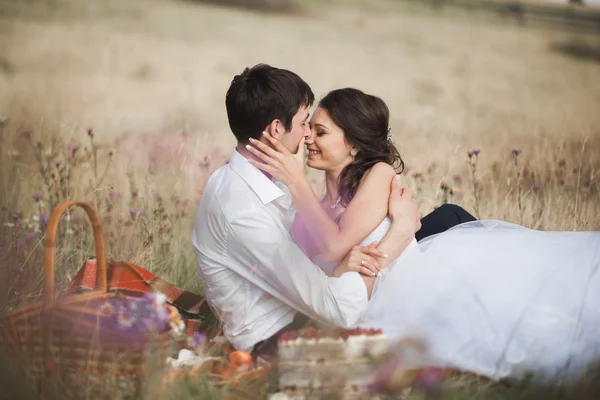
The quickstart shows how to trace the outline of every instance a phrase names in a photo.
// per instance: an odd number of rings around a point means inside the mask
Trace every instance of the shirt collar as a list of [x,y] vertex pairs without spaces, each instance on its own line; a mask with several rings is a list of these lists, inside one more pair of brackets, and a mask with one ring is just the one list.
[[251,188],[265,205],[281,197],[286,195],[286,193],[258,169],[249,163],[247,159],[240,154],[235,148],[229,161],[229,165]]

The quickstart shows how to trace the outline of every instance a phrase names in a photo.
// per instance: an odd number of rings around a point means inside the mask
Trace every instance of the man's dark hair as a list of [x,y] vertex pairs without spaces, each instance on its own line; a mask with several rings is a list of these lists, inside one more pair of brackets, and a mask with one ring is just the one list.
[[240,74],[235,76],[226,95],[226,106],[230,128],[240,143],[247,143],[250,138],[259,138],[262,132],[273,120],[278,119],[282,122],[286,131],[291,129],[292,119],[302,106],[311,107],[314,101],[314,95],[309,85],[296,74],[290,71],[273,67],[265,64],[258,64],[251,68],[247,68]]

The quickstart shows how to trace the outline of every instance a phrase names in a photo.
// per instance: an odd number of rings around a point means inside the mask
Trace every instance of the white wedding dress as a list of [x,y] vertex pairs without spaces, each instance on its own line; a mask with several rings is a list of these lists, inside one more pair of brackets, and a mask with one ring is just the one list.
[[[600,232],[553,232],[537,231],[501,221],[491,220],[466,223],[411,245],[377,278],[367,311],[357,325],[367,328],[381,328],[393,342],[408,337],[424,340],[435,365],[475,372],[493,378],[519,378],[529,371],[541,378],[552,378],[558,373],[573,376],[581,372],[592,362],[600,358]],[[360,245],[382,240],[391,224],[387,217]],[[332,268],[318,256],[315,260],[327,273]]]

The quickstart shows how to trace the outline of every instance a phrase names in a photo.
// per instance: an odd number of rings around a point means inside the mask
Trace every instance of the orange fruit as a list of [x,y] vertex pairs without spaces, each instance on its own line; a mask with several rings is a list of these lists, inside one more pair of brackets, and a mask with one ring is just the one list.
[[229,359],[232,366],[237,369],[238,368],[244,365],[247,365],[252,363],[252,357],[250,353],[243,351],[234,351],[229,355]]

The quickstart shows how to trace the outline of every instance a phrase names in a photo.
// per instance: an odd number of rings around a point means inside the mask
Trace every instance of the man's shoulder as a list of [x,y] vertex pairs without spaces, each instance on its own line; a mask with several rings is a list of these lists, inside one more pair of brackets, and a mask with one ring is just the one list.
[[266,209],[256,194],[246,182],[234,171],[226,164],[215,171],[209,179],[201,198],[201,208],[205,212],[220,214],[226,221],[230,223],[239,218],[266,213]]

